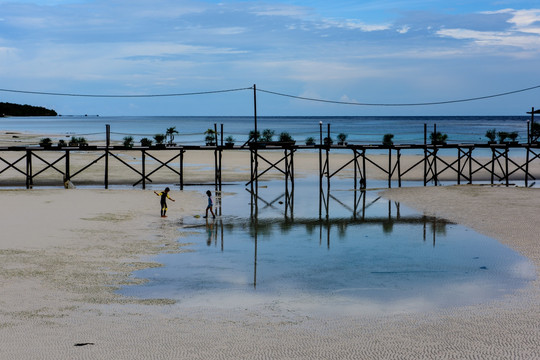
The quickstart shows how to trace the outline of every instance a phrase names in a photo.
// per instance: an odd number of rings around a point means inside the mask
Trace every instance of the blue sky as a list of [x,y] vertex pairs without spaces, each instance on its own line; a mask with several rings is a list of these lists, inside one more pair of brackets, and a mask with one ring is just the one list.
[[[251,87],[298,96],[348,102],[375,103],[414,103],[444,101],[489,95],[540,85],[540,6],[534,1],[339,1],[286,1],[82,0],[0,1],[0,89],[61,93],[131,95],[185,93]],[[49,107],[62,114],[136,115],[251,115],[253,111],[253,92],[245,91],[200,96],[137,98],[97,98],[23,94],[0,91],[0,101],[24,103]],[[306,101],[257,92],[258,115],[522,115],[533,106],[540,107],[540,88],[530,91],[486,100],[444,105],[403,107],[340,105]]]

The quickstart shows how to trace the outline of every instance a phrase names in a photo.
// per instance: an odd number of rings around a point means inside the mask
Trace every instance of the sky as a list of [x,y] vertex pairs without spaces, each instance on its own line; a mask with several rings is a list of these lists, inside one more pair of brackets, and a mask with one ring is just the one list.
[[[257,115],[262,116],[289,115],[299,116],[428,115],[523,115],[534,106],[540,108],[540,88],[494,98],[438,105],[406,106],[386,106],[390,104],[409,104],[450,101],[480,97],[540,86],[540,5],[538,1],[502,0],[449,1],[425,0],[242,1],[182,0],[0,0],[0,101],[43,106],[54,109],[60,114],[214,116],[252,115],[254,111],[254,91],[250,88],[256,85]],[[197,95],[140,97],[92,97],[31,94],[11,91],[22,91],[85,95],[163,95],[208,92],[234,89],[242,90]],[[305,100],[273,93],[346,103],[342,104]],[[378,104],[374,106],[354,105],[359,103]]]

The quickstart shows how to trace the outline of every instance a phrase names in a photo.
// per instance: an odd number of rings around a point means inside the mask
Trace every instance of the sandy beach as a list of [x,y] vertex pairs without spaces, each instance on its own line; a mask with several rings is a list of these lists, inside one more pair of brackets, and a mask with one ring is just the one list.
[[[182,219],[206,201],[203,193],[173,189],[171,195],[177,202],[170,204],[169,218],[159,218],[158,200],[151,190],[34,189],[30,190],[0,190],[0,226],[2,233],[0,244],[0,341],[0,359],[253,359],[272,358],[295,359],[432,359],[436,358],[451,359],[540,359],[540,282],[538,278],[514,294],[482,304],[417,313],[341,315],[337,313],[327,314],[288,308],[286,303],[272,303],[251,306],[183,306],[168,299],[141,300],[119,296],[114,291],[120,286],[145,281],[131,276],[133,270],[160,265],[152,261],[152,254],[184,251],[178,229]],[[383,196],[416,209],[421,213],[440,216],[494,238],[530,259],[538,269],[540,262],[538,212],[540,205],[540,189],[511,188],[465,185],[461,186],[393,189],[382,192]],[[296,162],[307,172],[318,159],[314,153]],[[229,164],[229,171],[245,176],[246,164],[236,160]],[[208,180],[213,171],[201,168],[196,175]]]

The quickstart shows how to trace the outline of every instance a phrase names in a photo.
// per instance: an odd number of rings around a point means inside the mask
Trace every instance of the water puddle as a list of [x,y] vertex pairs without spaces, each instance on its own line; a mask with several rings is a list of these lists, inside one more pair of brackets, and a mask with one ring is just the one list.
[[424,216],[393,202],[379,198],[375,191],[362,192],[336,188],[329,198],[329,217],[324,210],[319,218],[318,183],[306,180],[304,184],[296,186],[293,201],[283,191],[283,184],[276,182],[259,189],[256,208],[250,194],[241,184],[224,188],[219,216],[215,220],[192,217],[183,218],[180,230],[191,235],[179,238],[188,252],[176,254],[163,254],[154,259],[165,266],[135,272],[135,276],[148,279],[146,285],[123,287],[120,294],[142,298],[169,298],[177,300],[180,306],[206,306],[222,308],[241,308],[255,305],[284,307],[291,310],[332,312],[349,314],[382,312],[387,313],[424,311],[482,303],[513,293],[535,277],[534,265],[530,261],[504,245],[464,227],[440,219]]

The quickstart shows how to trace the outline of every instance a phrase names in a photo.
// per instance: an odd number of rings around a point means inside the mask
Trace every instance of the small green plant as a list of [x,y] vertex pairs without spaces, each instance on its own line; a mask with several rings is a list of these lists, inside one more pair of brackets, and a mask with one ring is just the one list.
[[157,134],[153,136],[154,141],[155,139],[156,145],[162,145],[166,138],[166,135],[162,134]]
[[262,141],[261,139],[260,132],[258,131],[255,133],[254,129],[249,132],[249,140],[247,141]]
[[383,145],[388,146],[392,146],[393,144],[393,142],[394,134],[388,133],[383,135],[383,139],[382,141]]
[[315,139],[312,137],[308,137],[307,139],[306,137],[305,144],[308,145],[315,145]]
[[279,136],[279,141],[282,142],[292,142],[294,141],[291,135],[287,132],[281,132]]
[[262,131],[261,141],[266,142],[271,142],[274,135],[275,135],[275,131],[270,129],[266,129]]
[[212,146],[216,145],[217,134],[215,130],[211,129],[208,129],[204,132],[205,136],[205,142],[207,146]]
[[515,143],[517,139],[517,138],[519,135],[517,131],[513,131],[515,132],[511,132],[508,134],[508,138],[512,141],[511,142]]
[[499,143],[501,144],[505,143],[506,138],[508,138],[508,132],[500,131],[497,134],[497,135],[499,139]]
[[497,133],[495,128],[486,130],[485,137],[489,139],[489,142],[494,143],[496,140]]
[[444,144],[448,138],[448,135],[440,132],[432,132],[430,135],[430,140],[432,144]]
[[145,137],[146,138],[142,138],[140,141],[141,146],[145,147],[149,147],[151,146],[153,142],[152,140]]
[[56,146],[61,147],[65,147],[67,145],[65,141],[66,140],[61,139],[58,141],[58,145]]
[[123,146],[128,148],[132,148],[134,144],[134,138],[131,136],[125,136],[123,139]]
[[344,145],[346,140],[348,136],[347,134],[343,133],[339,133],[337,136],[338,141],[338,145]]
[[173,141],[175,136],[174,135],[179,133],[176,129],[176,127],[171,127],[166,129],[166,136],[168,139],[168,144],[171,146],[175,145]]
[[235,141],[234,137],[230,136],[228,136],[225,138],[225,142],[227,146],[234,146]]
[[73,136],[69,142],[69,146],[75,146],[84,147],[88,145],[87,140],[83,137],[77,137]]
[[325,137],[323,140],[324,144],[327,145],[332,145],[333,143],[333,141],[331,137]]
[[47,137],[48,138],[42,138],[39,143],[40,146],[43,147],[48,147],[52,146],[52,141],[51,139]]

